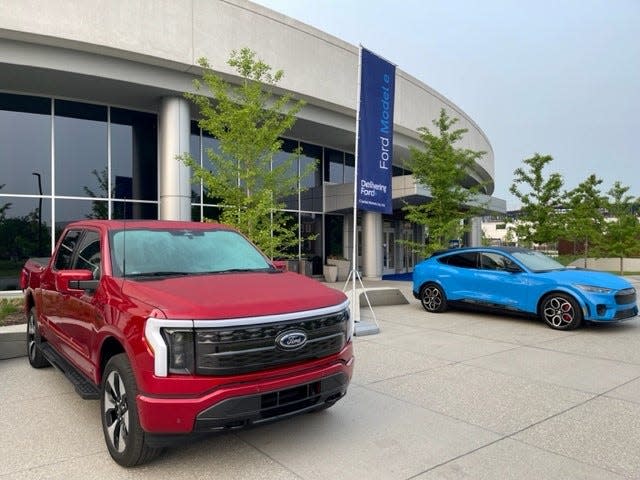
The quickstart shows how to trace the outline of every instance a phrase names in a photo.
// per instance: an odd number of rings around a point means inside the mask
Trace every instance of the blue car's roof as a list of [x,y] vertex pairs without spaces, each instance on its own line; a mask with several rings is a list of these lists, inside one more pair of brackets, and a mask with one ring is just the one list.
[[533,250],[521,247],[509,246],[479,246],[477,247],[469,247],[455,248],[435,251],[431,256],[433,257],[440,256],[446,254],[456,253],[470,251],[492,251],[508,253],[521,252],[529,252]]

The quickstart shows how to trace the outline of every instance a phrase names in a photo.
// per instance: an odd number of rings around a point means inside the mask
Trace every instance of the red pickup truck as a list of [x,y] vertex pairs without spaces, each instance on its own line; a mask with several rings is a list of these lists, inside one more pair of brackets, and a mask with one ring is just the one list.
[[238,232],[221,224],[163,221],[114,221],[90,220],[70,224],[64,230],[51,259],[29,259],[20,274],[28,321],[27,342],[29,363],[36,369],[52,364],[61,369],[84,398],[100,399],[102,423],[107,448],[115,461],[125,467],[145,463],[181,435],[241,428],[327,408],[345,395],[352,373],[354,360],[352,346],[353,324],[344,294],[298,274],[278,270],[257,248]]

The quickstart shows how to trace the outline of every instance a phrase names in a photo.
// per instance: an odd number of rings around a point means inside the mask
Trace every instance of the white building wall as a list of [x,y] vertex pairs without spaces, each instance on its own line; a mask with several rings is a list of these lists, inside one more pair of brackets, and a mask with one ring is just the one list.
[[[349,131],[355,131],[358,48],[310,26],[245,0],[109,0],[3,0],[0,12],[0,63],[27,65],[114,79],[168,89],[167,94],[175,94],[190,88],[192,76],[198,74],[197,58],[205,56],[216,71],[229,74],[235,73],[226,63],[231,50],[248,47],[256,51],[265,62],[286,72],[280,87],[296,93],[310,104],[301,115],[320,123],[329,122]],[[418,141],[417,128],[425,126],[430,129],[441,108],[460,119],[460,127],[470,129],[461,146],[488,152],[476,165],[480,177],[492,184],[494,176],[494,159],[491,145],[482,131],[461,109],[419,80],[398,68],[396,83],[395,118],[395,143],[403,148]],[[38,48],[23,55],[15,54],[21,49],[29,50],[29,44]],[[150,70],[144,66],[162,67]]]

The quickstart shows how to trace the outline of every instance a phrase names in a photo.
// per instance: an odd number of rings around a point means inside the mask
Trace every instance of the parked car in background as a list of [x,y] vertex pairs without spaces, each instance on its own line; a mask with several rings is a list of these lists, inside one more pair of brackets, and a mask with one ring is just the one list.
[[622,277],[608,273],[566,267],[555,260],[539,252],[517,247],[476,247],[437,252],[416,266],[413,275],[413,294],[428,312],[438,313],[443,312],[450,306],[458,305],[479,309],[497,310],[540,317],[552,328],[562,330],[576,329],[583,321],[600,322],[615,322],[635,317],[638,313],[636,291],[630,283]]

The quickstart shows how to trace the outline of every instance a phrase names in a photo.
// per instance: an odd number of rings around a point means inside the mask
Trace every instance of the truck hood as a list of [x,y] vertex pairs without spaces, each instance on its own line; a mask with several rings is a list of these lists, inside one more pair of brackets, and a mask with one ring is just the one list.
[[557,282],[563,284],[580,284],[608,288],[615,290],[630,288],[632,285],[625,279],[616,275],[604,272],[582,269],[565,269],[539,273],[538,275],[552,279]]
[[225,319],[278,314],[309,310],[337,305],[345,301],[346,297],[343,293],[325,286],[314,280],[291,272],[269,273],[262,272],[256,273],[232,273],[209,275],[199,275],[148,280],[124,280],[122,293],[159,309],[170,319]]

